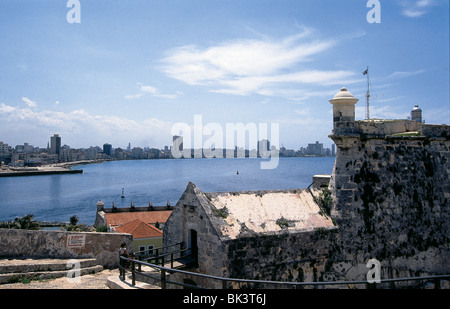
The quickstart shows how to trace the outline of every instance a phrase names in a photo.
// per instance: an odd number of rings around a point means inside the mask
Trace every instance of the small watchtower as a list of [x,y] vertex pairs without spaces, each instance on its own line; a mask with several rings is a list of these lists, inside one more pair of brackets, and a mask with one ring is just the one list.
[[350,133],[354,132],[355,124],[355,105],[359,100],[354,97],[353,94],[348,91],[344,86],[334,97],[330,102],[333,106],[333,123],[334,125],[333,130],[333,134],[346,133]]
[[416,104],[411,112],[411,120],[415,121],[419,123],[422,123],[422,111],[417,104]]

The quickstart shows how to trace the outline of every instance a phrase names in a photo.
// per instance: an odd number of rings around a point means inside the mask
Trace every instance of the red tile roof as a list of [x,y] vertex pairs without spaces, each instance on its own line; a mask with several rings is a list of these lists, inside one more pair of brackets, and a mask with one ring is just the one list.
[[162,231],[151,225],[141,221],[138,219],[136,219],[123,225],[115,228],[117,232],[122,233],[126,233],[131,234],[133,235],[133,239],[145,238],[158,237],[162,237],[163,234]]
[[134,220],[138,219],[143,222],[153,225],[157,222],[160,223],[165,223],[171,214],[172,210],[159,210],[157,211],[145,211],[127,212],[107,213],[106,212],[104,216],[108,227],[110,226],[114,227],[121,226],[125,224]]

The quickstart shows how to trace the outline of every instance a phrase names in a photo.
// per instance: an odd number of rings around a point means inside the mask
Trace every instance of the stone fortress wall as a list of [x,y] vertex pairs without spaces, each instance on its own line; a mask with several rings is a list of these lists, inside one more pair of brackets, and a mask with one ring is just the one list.
[[95,258],[98,264],[108,268],[113,268],[118,267],[119,261],[118,250],[122,243],[126,243],[127,248],[132,248],[132,242],[133,238],[131,234],[113,233],[83,232],[52,231],[38,230],[6,229],[0,229],[0,258],[50,258],[67,259],[90,258]]
[[368,260],[375,259],[380,260],[384,278],[410,277],[431,274],[446,274],[450,273],[449,233],[450,218],[449,213],[450,191],[449,173],[450,169],[450,125],[429,125],[413,120],[370,120],[356,121],[351,117],[344,119],[336,115],[350,114],[345,109],[353,109],[357,101],[344,87],[331,101],[334,111],[334,130],[330,137],[337,145],[337,155],[330,186],[334,201],[331,214],[339,229],[337,242],[330,249],[333,257],[329,264],[335,271],[336,279],[360,280],[362,271],[350,271],[358,269],[367,271],[366,265]]

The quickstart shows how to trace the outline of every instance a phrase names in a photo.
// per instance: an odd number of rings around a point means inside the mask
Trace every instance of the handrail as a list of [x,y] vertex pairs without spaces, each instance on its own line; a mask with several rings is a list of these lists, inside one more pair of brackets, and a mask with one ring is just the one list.
[[176,243],[171,245],[163,246],[150,249],[142,250],[143,251],[138,251],[134,254],[146,253],[145,252],[156,250],[163,249],[175,246],[181,245],[183,244],[181,241],[180,243]]
[[[296,286],[342,285],[357,284],[369,284],[369,281],[346,281],[324,282],[293,282],[271,281],[247,279],[227,278],[191,272],[183,270],[175,269],[135,260],[126,258],[121,256],[120,259],[131,262],[132,266],[131,272],[141,274],[161,281],[161,286],[164,290],[166,287],[166,283],[197,288],[202,288],[199,287],[179,282],[170,281],[166,279],[166,272],[174,273],[175,272],[193,276],[217,280],[222,282],[222,288],[226,290],[228,282],[246,283],[279,285]],[[427,280],[450,279],[450,275],[433,275],[435,276],[416,277],[381,279],[379,282],[372,284],[374,287],[378,284],[393,282]],[[136,263],[154,268],[159,269],[161,273],[161,278],[157,278],[141,272],[136,272],[135,267],[134,267]],[[123,275],[123,279],[125,279],[125,275]],[[437,284],[435,288],[439,288]]]

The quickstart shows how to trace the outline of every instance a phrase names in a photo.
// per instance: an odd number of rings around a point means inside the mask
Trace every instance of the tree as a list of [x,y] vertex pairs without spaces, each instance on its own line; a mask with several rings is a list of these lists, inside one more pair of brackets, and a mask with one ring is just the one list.
[[40,227],[36,220],[35,222],[34,219],[33,221],[34,215],[30,214],[28,214],[21,218],[17,217],[16,217],[14,221],[14,224],[12,228],[21,229],[33,230],[37,230],[41,228]]
[[76,216],[74,215],[70,217],[70,225],[76,226],[78,224],[79,218]]
[[79,231],[84,232],[93,231],[93,228],[91,227],[86,226],[86,224],[78,224],[79,218],[76,216],[74,215],[70,217],[69,221],[69,225],[68,225],[65,227],[67,231]]

